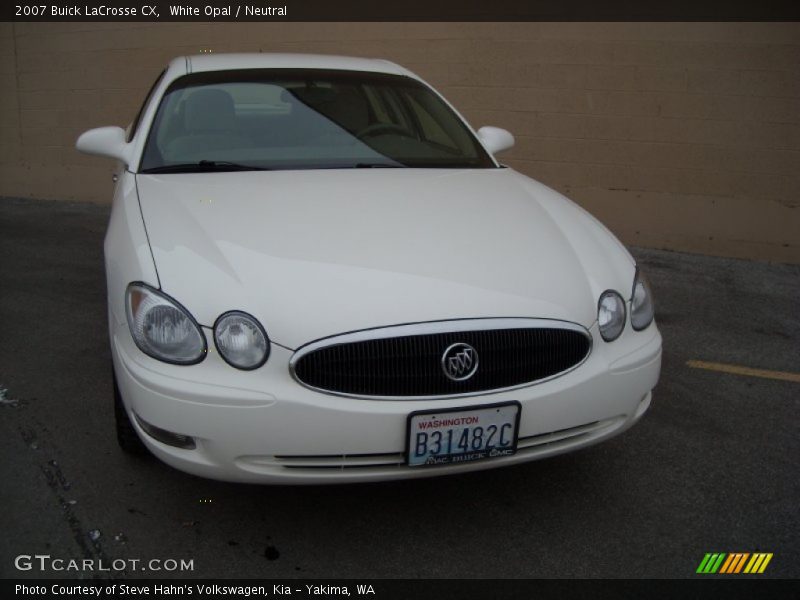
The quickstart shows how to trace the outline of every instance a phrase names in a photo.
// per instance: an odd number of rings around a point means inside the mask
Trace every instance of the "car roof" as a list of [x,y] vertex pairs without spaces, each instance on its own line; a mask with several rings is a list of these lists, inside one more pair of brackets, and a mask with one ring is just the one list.
[[181,71],[185,74],[190,73],[226,70],[251,69],[324,69],[369,72],[409,76],[416,78],[414,74],[402,67],[387,60],[329,55],[289,53],[208,53],[176,58],[169,65],[177,71]]

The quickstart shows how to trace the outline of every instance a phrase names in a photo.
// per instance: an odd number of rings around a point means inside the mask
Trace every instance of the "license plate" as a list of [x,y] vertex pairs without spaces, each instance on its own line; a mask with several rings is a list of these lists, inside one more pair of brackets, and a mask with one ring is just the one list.
[[506,403],[467,408],[450,409],[439,411],[420,411],[410,414],[408,420],[407,451],[408,465],[412,467],[456,464],[513,455],[516,451],[521,405],[517,402]]

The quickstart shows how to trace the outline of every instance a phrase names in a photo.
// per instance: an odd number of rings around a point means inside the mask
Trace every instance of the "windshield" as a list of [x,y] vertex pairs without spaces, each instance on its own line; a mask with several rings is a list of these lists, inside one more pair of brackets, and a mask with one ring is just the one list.
[[210,72],[187,75],[172,83],[162,99],[148,137],[140,167],[140,172],[186,172],[216,170],[412,167],[435,168],[492,168],[496,165],[461,120],[434,92],[416,80],[402,76],[355,72],[281,69]]

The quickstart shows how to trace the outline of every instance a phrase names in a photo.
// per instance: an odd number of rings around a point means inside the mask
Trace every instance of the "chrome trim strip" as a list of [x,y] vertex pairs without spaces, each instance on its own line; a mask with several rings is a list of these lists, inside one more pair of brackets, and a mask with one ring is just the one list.
[[[239,457],[235,461],[245,461],[249,466],[256,467],[315,470],[334,470],[347,471],[353,469],[401,469],[406,472],[414,469],[406,464],[403,453],[386,453],[342,455],[281,455],[257,457]],[[532,457],[547,452],[554,448],[559,449],[572,446],[587,441],[591,442],[598,437],[616,430],[626,422],[625,414],[614,417],[552,432],[546,432],[519,438],[516,456]],[[505,457],[496,460],[505,461]]]
[[[298,348],[289,360],[289,370],[292,377],[297,383],[306,388],[323,394],[349,398],[388,401],[444,400],[448,399],[489,395],[538,385],[562,376],[580,367],[592,353],[594,340],[591,334],[585,327],[573,322],[551,319],[517,317],[511,318],[481,318],[423,322],[374,328],[330,336],[310,342]],[[546,378],[514,386],[467,393],[425,396],[374,396],[353,394],[329,390],[306,384],[296,374],[295,365],[303,356],[322,348],[370,340],[442,333],[497,330],[499,329],[568,329],[582,334],[589,340],[589,349],[581,361],[568,369]]]
[[565,429],[528,436],[519,438],[517,447],[518,451],[526,449],[549,445],[578,437],[596,433],[596,432],[605,430],[624,419],[625,418],[616,417],[607,419]]

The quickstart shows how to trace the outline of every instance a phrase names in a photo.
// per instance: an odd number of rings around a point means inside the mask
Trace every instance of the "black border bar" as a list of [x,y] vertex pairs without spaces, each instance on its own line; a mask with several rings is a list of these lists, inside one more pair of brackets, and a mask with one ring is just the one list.
[[[0,588],[5,598],[56,598],[63,600],[78,598],[191,598],[202,600],[210,598],[289,598],[293,600],[352,600],[358,598],[366,600],[423,600],[429,598],[439,600],[537,600],[577,598],[602,598],[606,600],[654,600],[665,598],[678,600],[703,598],[732,600],[761,597],[772,600],[797,599],[799,590],[798,580],[763,579],[759,576],[739,576],[733,577],[699,576],[691,579],[669,580],[615,580],[583,579],[579,580],[531,579],[329,579],[219,580],[204,579],[124,580],[60,580],[44,579],[34,580],[6,579]],[[267,592],[263,595],[247,595],[221,591],[217,593],[201,591],[199,585],[204,590],[258,586],[263,586]],[[150,588],[146,594],[125,592],[122,586],[136,586],[138,592],[144,587]],[[307,592],[306,585],[317,586],[329,592],[321,595]],[[358,593],[357,587],[371,589],[372,593]],[[160,585],[171,591],[159,593],[155,585]],[[32,593],[30,589],[37,586],[43,593]],[[273,593],[274,586],[285,592],[281,594]],[[347,588],[348,594],[337,593],[342,587]],[[26,586],[28,591],[23,593],[17,586]],[[187,587],[192,587],[192,593],[185,592]],[[183,592],[175,592],[176,588],[184,588]],[[285,593],[286,586],[290,589],[290,594]]]
[[[621,21],[645,22],[662,21],[679,22],[730,21],[800,21],[800,2],[795,0],[460,0],[237,0],[77,0],[13,0],[0,8],[0,21],[49,22],[69,21],[204,22],[259,22],[282,21],[363,22],[397,21],[402,22],[457,22],[594,21],[604,22]],[[191,8],[178,14],[171,13],[170,6]],[[101,14],[92,14],[92,8],[106,7]],[[247,6],[262,10],[257,14]]]

